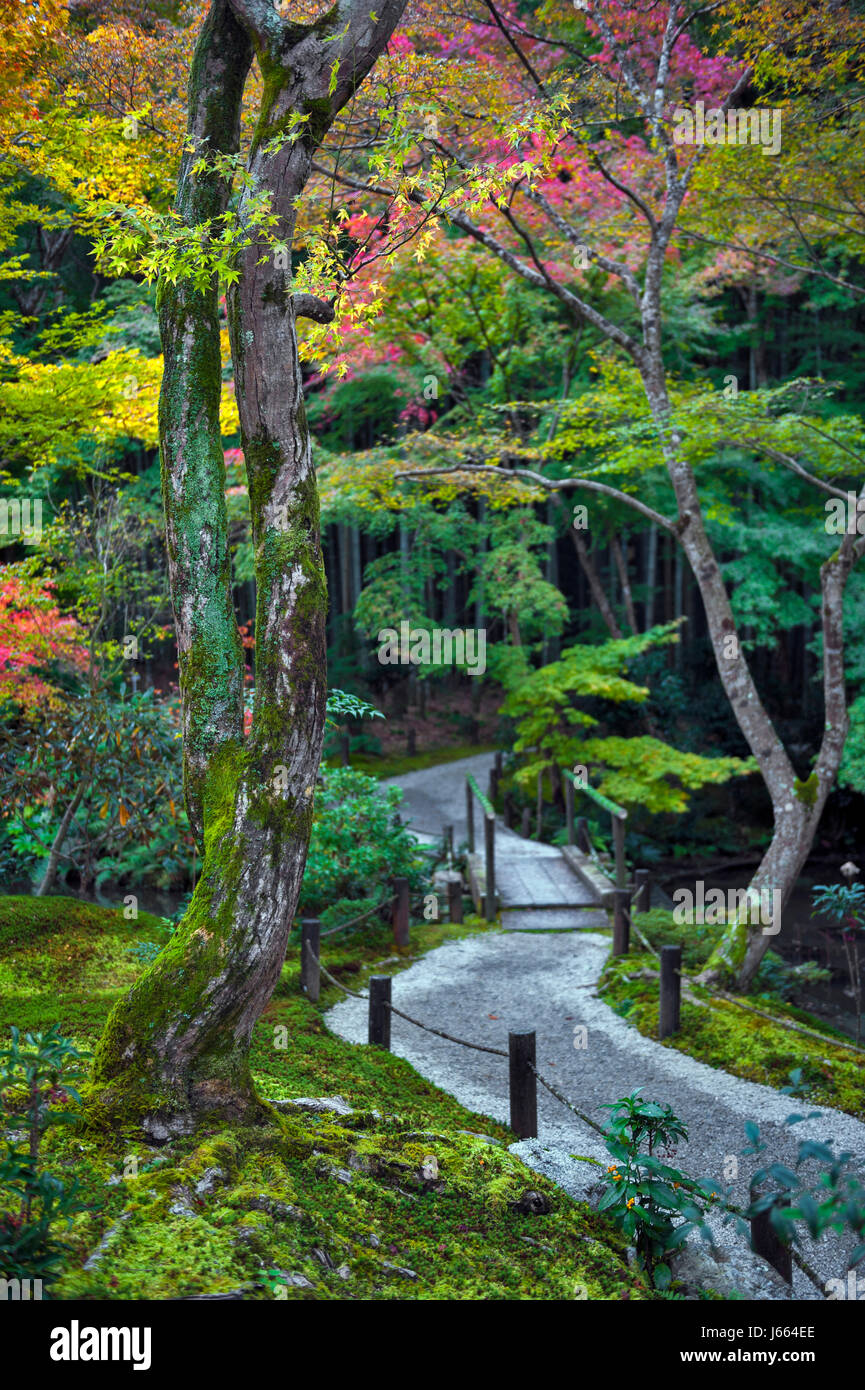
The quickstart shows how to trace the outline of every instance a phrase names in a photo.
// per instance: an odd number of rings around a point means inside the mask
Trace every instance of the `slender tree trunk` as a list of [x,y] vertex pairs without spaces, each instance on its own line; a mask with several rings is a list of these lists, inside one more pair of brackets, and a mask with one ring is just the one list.
[[51,846],[43,878],[34,896],[44,896],[49,893],[55,882],[64,843],[73,819],[79,807],[90,782],[89,777],[81,780],[72,799],[65,810]]
[[[815,766],[808,782],[801,784],[758,693],[740,643],[727,591],[705,530],[693,471],[678,456],[660,350],[640,364],[645,388],[679,506],[678,535],[701,594],[721,682],[771,798],[775,822],[772,841],[749,886],[752,890],[780,891],[782,911],[810,851],[820,816],[838,771],[848,728],[843,666],[843,597],[850,571],[865,548],[865,538],[847,534],[821,570],[824,658],[825,731]],[[746,990],[781,925],[774,922],[769,930],[742,920],[730,924],[701,977],[708,982],[734,977],[739,988]]]
[[625,534],[621,543],[617,537],[612,538],[611,543],[613,554],[619,574],[624,604],[628,625],[633,635],[638,635],[638,630],[636,616],[627,568],[627,535]]
[[649,529],[646,558],[646,592],[645,615],[645,630],[647,631],[652,628],[654,622],[658,527],[656,523],[652,522]]
[[587,546],[582,532],[571,525],[567,510],[563,508],[568,521],[568,531],[594,601],[611,636],[616,639],[620,639],[622,634]]

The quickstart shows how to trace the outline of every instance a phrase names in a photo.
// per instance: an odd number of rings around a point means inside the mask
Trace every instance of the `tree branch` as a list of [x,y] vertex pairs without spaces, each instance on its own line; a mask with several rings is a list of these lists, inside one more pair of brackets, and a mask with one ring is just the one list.
[[787,468],[801,478],[834,497],[846,501],[847,493],[824,481],[815,477],[802,467],[793,457],[758,440],[749,438],[727,438],[716,441],[719,445],[733,447],[743,447],[766,455]]
[[674,535],[679,535],[690,519],[686,516],[676,521],[669,519],[632,496],[610,486],[590,479],[549,479],[531,469],[505,468],[492,464],[476,464],[467,463],[439,467],[403,470],[393,475],[397,479],[411,478],[418,479],[430,476],[470,472],[493,473],[503,478],[516,477],[525,479],[549,492],[568,491],[582,488],[617,500],[637,511],[645,518]]

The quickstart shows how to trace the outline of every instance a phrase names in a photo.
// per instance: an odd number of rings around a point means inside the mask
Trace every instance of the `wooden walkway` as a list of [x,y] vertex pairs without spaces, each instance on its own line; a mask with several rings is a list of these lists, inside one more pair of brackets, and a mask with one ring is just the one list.
[[[504,928],[511,930],[566,930],[595,929],[609,924],[603,898],[614,888],[611,879],[601,879],[591,862],[581,855],[572,857],[563,850],[545,843],[524,839],[497,822],[495,850],[495,893]],[[477,912],[484,913],[486,890],[485,854],[475,852],[468,855],[470,890]]]
[[[404,793],[400,813],[415,834],[429,842],[440,841],[443,826],[452,826],[455,846],[467,840],[474,847],[469,854],[469,886],[477,912],[486,913],[487,840],[492,837],[495,906],[507,931],[559,931],[590,930],[608,926],[615,887],[615,869],[573,844],[562,848],[519,835],[496,817],[485,793],[495,762],[493,754],[484,754],[412,772],[390,780]],[[569,791],[569,821],[573,827],[573,794]],[[600,798],[603,810],[613,805]]]
[[[466,775],[467,828],[470,850],[468,858],[469,884],[476,910],[490,917],[494,913],[487,902],[487,881],[492,870],[495,908],[499,910],[505,930],[590,930],[607,925],[615,884],[598,857],[570,845],[561,848],[518,835],[495,816],[494,808],[473,774]],[[483,853],[475,835],[476,809],[480,812],[483,826]],[[573,796],[569,797],[569,823],[573,839]]]

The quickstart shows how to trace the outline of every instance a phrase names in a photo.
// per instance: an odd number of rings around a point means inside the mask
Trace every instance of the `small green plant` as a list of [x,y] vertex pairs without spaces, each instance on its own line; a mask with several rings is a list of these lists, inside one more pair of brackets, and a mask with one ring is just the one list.
[[687,1128],[668,1105],[643,1100],[638,1090],[608,1106],[611,1124],[606,1131],[606,1147],[614,1161],[606,1170],[605,1181],[607,1189],[599,1205],[634,1242],[639,1260],[658,1290],[667,1290],[671,1281],[671,1271],[665,1256],[680,1246],[694,1229],[711,1241],[704,1214],[714,1203],[717,1193],[708,1181],[695,1182],[661,1160],[658,1154],[674,1148],[676,1141],[689,1138]]
[[44,1033],[26,1034],[22,1045],[19,1029],[11,1028],[11,1044],[0,1052],[0,1254],[0,1271],[4,1278],[54,1278],[68,1246],[53,1233],[56,1226],[86,1208],[78,1199],[77,1179],[68,1185],[40,1167],[40,1145],[45,1132],[53,1126],[74,1121],[74,1111],[59,1106],[69,1101],[80,1103],[80,1097],[73,1084],[85,1074],[80,1065],[87,1056],[61,1035],[57,1024]]
[[370,900],[395,876],[407,876],[414,891],[424,882],[425,863],[416,840],[399,820],[398,809],[402,794],[398,789],[380,784],[377,779],[351,768],[322,768],[323,787],[317,792],[314,824],[299,903],[300,914],[317,915],[337,900]]
[[183,896],[180,903],[171,916],[162,916],[159,920],[159,926],[156,930],[160,940],[155,942],[143,941],[137,942],[127,948],[127,952],[145,966],[150,965],[165,947],[175,932],[188,908],[192,895],[188,893]]
[[813,915],[820,912],[833,918],[837,926],[845,953],[849,977],[856,1008],[856,1041],[858,1046],[861,1039],[862,987],[859,945],[865,925],[865,885],[849,884],[815,885],[812,896]]
[[[833,1145],[812,1140],[800,1141],[794,1170],[781,1163],[771,1163],[756,1171],[752,1178],[753,1200],[744,1215],[748,1218],[768,1212],[770,1223],[781,1241],[794,1245],[801,1244],[805,1229],[814,1242],[829,1230],[843,1236],[854,1236],[856,1243],[848,1256],[848,1270],[865,1260],[865,1182],[854,1155],[849,1151],[835,1152]],[[767,1145],[760,1139],[759,1125],[749,1120],[744,1126],[748,1145],[741,1153],[749,1158],[765,1151]],[[816,1181],[803,1183],[798,1171],[805,1162],[818,1164],[822,1168]],[[791,1073],[791,1085],[781,1089],[790,1095],[802,1091],[801,1070]],[[784,1123],[789,1126],[820,1117],[820,1111],[807,1114],[790,1114]]]
[[769,1000],[794,1001],[802,991],[831,979],[831,972],[812,960],[807,960],[795,965],[790,964],[774,951],[768,951],[760,965],[755,980],[755,995]]

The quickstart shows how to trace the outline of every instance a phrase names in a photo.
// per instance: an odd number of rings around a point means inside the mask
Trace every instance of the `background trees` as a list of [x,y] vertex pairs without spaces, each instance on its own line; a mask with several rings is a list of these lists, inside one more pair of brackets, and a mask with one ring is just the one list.
[[[648,692],[636,730],[609,704],[584,756],[596,781],[631,773],[607,751],[628,734],[711,760],[755,757],[764,777],[737,784],[737,819],[720,792],[694,790],[686,816],[654,822],[656,850],[766,855],[754,886],[792,886],[836,780],[850,692],[854,736],[822,838],[860,805],[863,592],[857,533],[827,534],[825,505],[858,490],[861,429],[860,21],[854,7],[767,6],[757,21],[742,5],[626,7],[411,6],[386,44],[385,15],[350,36],[368,56],[349,71],[339,39],[260,5],[197,6],[187,13],[92,4],[11,8],[0,119],[3,496],[44,505],[45,544],[0,535],[10,584],[26,574],[64,620],[85,624],[78,605],[105,580],[105,550],[72,567],[59,535],[82,506],[93,521],[113,498],[146,525],[127,528],[93,671],[104,700],[93,747],[114,728],[118,770],[79,801],[61,838],[56,874],[71,886],[137,871],[147,883],[191,888],[205,843],[207,779],[221,749],[262,824],[274,809],[260,795],[286,767],[299,821],[280,803],[281,914],[297,890],[323,715],[325,645],[333,681],[387,708],[387,725],[350,724],[353,757],[482,737],[515,747],[514,709],[560,660],[592,668],[590,648],[681,619],[678,643],[641,644],[625,676]],[[53,753],[29,757],[26,700],[13,715],[6,767],[20,790],[0,843],[9,871],[40,881],[78,782],[58,778],[72,721],[55,705]],[[491,657],[485,678],[381,668],[374,657],[378,630],[401,621],[487,628]],[[781,112],[781,148],[676,145],[673,111],[699,101]],[[179,807],[177,757],[142,767],[132,749],[135,701],[146,695],[171,754],[173,694],[181,703],[189,822]],[[70,705],[87,683],[31,638],[24,604],[14,609],[14,666]],[[167,546],[179,625],[178,651],[168,636],[155,399],[164,364],[161,428],[167,481]],[[747,981],[767,940],[735,936],[711,966]],[[220,68],[221,111],[204,103],[208,60]],[[192,128],[186,143],[184,86],[197,43]],[[288,49],[311,63],[308,79],[287,74]],[[532,758],[518,751],[511,772],[518,789]],[[142,638],[137,665],[121,655],[127,637]],[[214,879],[193,913],[213,914]],[[370,81],[360,81],[373,47],[382,50]],[[320,552],[313,482],[323,503]]]

